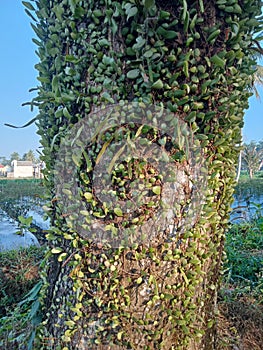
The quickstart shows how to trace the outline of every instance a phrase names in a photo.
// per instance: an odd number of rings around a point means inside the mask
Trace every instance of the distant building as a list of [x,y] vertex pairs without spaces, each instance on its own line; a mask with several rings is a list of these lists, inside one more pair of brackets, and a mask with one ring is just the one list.
[[9,172],[11,171],[11,167],[9,165],[5,165],[5,166],[1,164],[0,165],[0,176],[2,177],[6,177]]
[[42,161],[41,163],[35,164],[33,166],[33,177],[36,178],[43,178],[42,170],[44,169],[44,164]]
[[4,165],[0,164],[0,176],[4,176],[5,171],[4,173],[4,167],[5,169]]
[[14,160],[11,162],[12,170],[12,176],[10,177],[17,178],[24,178],[33,177],[33,162],[31,161],[20,161]]
[[[43,178],[42,169],[44,168],[43,163],[35,164],[31,161],[21,161],[13,160],[11,163],[11,168],[7,171],[5,176],[9,178]],[[1,173],[1,168],[0,171]]]

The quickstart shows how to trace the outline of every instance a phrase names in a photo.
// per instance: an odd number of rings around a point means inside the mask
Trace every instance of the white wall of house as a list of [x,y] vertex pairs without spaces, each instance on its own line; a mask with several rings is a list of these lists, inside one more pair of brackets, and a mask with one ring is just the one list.
[[21,161],[13,160],[11,164],[12,164],[13,169],[12,170],[14,179],[15,178],[20,178],[33,177],[33,166],[32,162],[26,161]]

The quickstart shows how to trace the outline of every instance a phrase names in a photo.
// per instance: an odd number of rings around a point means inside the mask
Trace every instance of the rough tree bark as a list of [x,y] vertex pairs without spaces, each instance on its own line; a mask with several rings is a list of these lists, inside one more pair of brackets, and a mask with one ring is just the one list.
[[[35,23],[33,27],[38,37],[37,43],[40,62],[37,66],[40,84],[38,96],[33,101],[39,108],[38,127],[44,149],[42,160],[46,163],[45,179],[50,201],[48,205],[52,226],[48,235],[50,249],[43,274],[44,285],[42,290],[43,316],[35,342],[35,349],[207,349],[215,349],[215,313],[225,229],[231,204],[244,110],[247,106],[249,78],[255,63],[252,56],[253,36],[262,26],[255,18],[261,13],[260,0],[241,1],[205,0],[156,1],[152,0],[99,1],[77,0],[41,0],[24,3]],[[117,201],[102,201],[103,183],[96,190],[94,176],[100,181],[100,173],[94,175],[102,156],[112,172],[111,185]],[[148,157],[142,153],[118,160],[124,149],[121,142],[113,153],[105,154],[108,148],[121,140],[138,150],[145,141],[153,153]],[[177,177],[170,187],[161,174],[160,157],[154,153],[156,147],[166,154]],[[103,239],[106,230],[113,236],[126,231],[137,237],[134,242],[111,244]],[[138,208],[132,212],[127,209],[134,200],[133,183],[137,189],[148,191]],[[105,113],[105,107],[116,103],[119,121],[104,128],[109,116],[114,119],[114,112]],[[161,202],[173,203],[175,210],[157,220],[159,210],[163,210]],[[203,162],[189,155],[189,141],[192,148],[199,147]],[[121,115],[123,107],[132,104],[133,108],[141,108],[141,120],[127,108]],[[199,206],[195,194],[195,186],[202,188]],[[205,180],[202,168],[206,168],[206,186],[200,187],[199,181]],[[140,240],[137,236],[145,234],[149,238]],[[123,212],[121,205],[128,206]],[[91,236],[96,229],[97,237]]]

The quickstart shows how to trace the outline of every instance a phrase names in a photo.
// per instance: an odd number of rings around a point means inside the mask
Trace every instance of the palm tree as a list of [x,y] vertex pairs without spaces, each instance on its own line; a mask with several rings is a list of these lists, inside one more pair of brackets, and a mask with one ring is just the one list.
[[260,95],[257,88],[259,86],[263,86],[263,66],[261,65],[257,65],[256,68],[256,70],[253,76],[252,86],[252,90],[256,97],[257,98],[260,100]]
[[20,160],[20,156],[18,152],[13,152],[10,156],[10,161],[16,160]]
[[[257,99],[261,100],[260,95],[258,89],[259,86],[263,86],[263,66],[258,64],[257,63],[255,73],[252,75],[251,80],[251,90],[255,95]],[[242,164],[242,160],[243,154],[242,149],[239,154],[237,171],[236,182],[238,182],[240,177],[241,170]],[[241,146],[242,144],[242,140],[240,144]]]
[[255,171],[257,171],[260,169],[262,162],[262,158],[263,154],[262,150],[259,149],[257,144],[254,142],[252,142],[248,144],[245,144],[243,152],[243,161],[247,169],[250,179],[252,179],[254,175]]
[[36,158],[35,157],[34,151],[33,150],[29,150],[28,152],[23,155],[23,160],[34,162],[35,162]]
[[[255,7],[247,3],[242,8],[237,4],[232,7],[206,0],[154,1],[69,1],[51,0],[24,4],[38,19],[34,28],[40,41],[36,40],[40,62],[37,66],[41,85],[36,102],[39,106],[39,133],[44,150],[42,159],[46,165],[44,180],[50,200],[48,204],[52,227],[49,232],[50,248],[43,274],[44,286],[41,298],[43,315],[35,348],[91,349],[214,349],[214,326],[216,300],[224,242],[224,231],[228,223],[228,214],[233,192],[235,168],[238,155],[235,145],[240,143],[243,110],[247,107],[249,76],[253,70],[252,52],[248,46],[255,30],[253,21],[244,22],[242,18],[258,16],[261,12],[258,0],[251,0]],[[158,229],[158,236],[148,243],[114,246],[104,242],[104,234],[111,230],[116,235],[129,224],[119,207],[111,208],[111,201],[106,202],[98,198],[94,180],[95,169],[109,144],[121,137],[131,146],[133,135],[143,134],[141,141],[149,141],[170,152],[174,169],[178,171],[180,182],[170,191],[159,191],[165,187],[160,177],[148,175],[148,171],[155,171],[154,166],[150,168],[148,160],[140,164],[140,174],[131,161],[123,162],[111,174],[118,180],[112,187],[117,204],[125,206],[119,194],[130,195],[129,189],[139,178],[151,178],[155,185],[150,192],[160,196],[164,202],[171,193],[177,200],[178,215],[174,215],[172,225],[163,224]],[[210,171],[204,191],[204,207],[200,206],[200,201],[191,201],[195,189],[183,181],[195,170],[183,156],[179,145],[183,138],[185,146],[194,138],[184,139],[185,130],[178,133],[175,143],[165,134],[139,124],[144,117],[160,120],[169,131],[177,130],[180,121],[184,120],[203,149],[202,158]],[[77,129],[79,120],[86,121],[90,127],[99,126],[96,113],[89,113],[112,103],[124,105],[132,102],[163,107],[174,113],[165,118],[163,113],[146,113],[135,123],[123,123],[98,136],[97,130],[91,138],[85,138],[83,126]],[[151,202],[146,197],[147,203],[139,214],[135,211],[132,223],[143,237],[148,232],[149,213],[154,215]],[[238,45],[228,30],[231,9],[233,9],[233,29],[240,21],[240,32],[247,32]],[[81,161],[71,149],[77,145],[81,147]],[[90,237],[92,222],[99,223],[94,229],[98,239]],[[111,164],[118,160],[119,151],[107,159]],[[199,207],[203,209],[197,217],[193,216],[194,209]],[[73,131],[71,140],[63,140],[69,131]],[[69,154],[62,149],[63,141],[69,148]],[[239,60],[242,55],[248,59]],[[175,227],[171,234],[170,226]]]

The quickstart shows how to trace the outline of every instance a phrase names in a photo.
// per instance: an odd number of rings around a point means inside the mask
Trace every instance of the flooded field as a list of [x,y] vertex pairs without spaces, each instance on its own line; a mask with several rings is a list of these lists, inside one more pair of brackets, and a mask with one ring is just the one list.
[[19,216],[26,217],[33,217],[32,224],[33,224],[43,230],[48,229],[49,223],[44,220],[44,212],[42,208],[43,202],[42,196],[44,191],[41,181],[21,179],[22,180],[1,180],[0,183],[0,252],[2,251],[27,247],[34,245],[39,246],[39,241],[33,233],[26,229],[21,230],[19,223]]
[[27,247],[34,245],[39,246],[39,243],[36,237],[32,233],[28,231],[24,231],[22,234],[18,234],[19,228],[18,222],[11,218],[4,212],[0,209],[0,252],[2,251],[22,248]]

